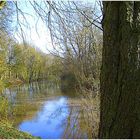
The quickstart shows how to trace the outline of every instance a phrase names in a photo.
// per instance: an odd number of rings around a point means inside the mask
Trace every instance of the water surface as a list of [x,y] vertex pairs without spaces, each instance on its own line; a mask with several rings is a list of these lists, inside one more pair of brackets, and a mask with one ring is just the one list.
[[71,102],[77,102],[78,98],[75,93],[73,90],[73,92],[65,93],[61,92],[61,90],[58,85],[52,83],[44,82],[46,81],[37,83],[35,82],[29,85],[27,84],[16,87],[9,89],[5,89],[4,93],[8,99],[10,104],[14,110],[11,116],[13,118],[13,122],[15,126],[16,127],[20,130],[27,132],[33,135],[34,136],[38,136],[42,138],[54,138],[52,139],[59,138],[86,138],[88,137],[87,130],[83,128],[83,124],[80,120],[79,117],[80,107],[74,104],[71,104]]

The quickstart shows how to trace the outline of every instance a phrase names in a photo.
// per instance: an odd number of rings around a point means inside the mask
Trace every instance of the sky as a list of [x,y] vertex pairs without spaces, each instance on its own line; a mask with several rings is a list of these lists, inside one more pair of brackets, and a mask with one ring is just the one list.
[[[49,53],[48,49],[49,50],[52,51],[53,49],[52,42],[51,44],[51,39],[50,35],[49,30],[47,27],[46,23],[44,23],[40,17],[38,21],[38,16],[36,12],[35,13],[33,6],[28,2],[30,1],[20,0],[16,2],[18,2],[18,8],[21,9],[24,14],[24,16],[20,13],[19,14],[19,18],[20,24],[23,30],[25,40],[29,43],[38,48],[45,53]],[[22,43],[23,39],[21,35],[20,27],[17,23],[18,27],[15,33],[15,37],[18,41],[18,42]],[[93,3],[96,1],[88,0],[89,1],[84,0],[87,2]],[[41,4],[41,0],[37,0],[38,4],[40,2]],[[48,13],[46,6],[45,8],[44,7]],[[26,26],[22,25],[25,24]],[[32,0],[31,2],[33,2]],[[23,17],[25,16],[25,18]],[[26,13],[28,14],[25,14]],[[16,20],[16,17],[15,18]],[[46,18],[47,20],[47,17]]]
[[[27,42],[33,45],[38,48],[45,53],[49,53],[48,49],[49,50],[51,51],[53,47],[52,47],[50,34],[46,24],[40,19],[38,21],[38,17],[32,6],[31,6],[29,2],[23,1],[18,1],[18,7],[25,13],[29,13],[27,14],[23,14],[25,15],[25,19],[23,15],[19,13],[19,18],[21,26],[23,30],[24,37]],[[22,43],[23,40],[20,29],[20,28],[19,24],[18,27],[15,33],[15,37],[18,41],[18,42]],[[25,20],[26,17],[26,22]],[[36,25],[37,22],[37,27]],[[26,25],[21,25],[24,24]],[[28,15],[29,14],[31,15]]]

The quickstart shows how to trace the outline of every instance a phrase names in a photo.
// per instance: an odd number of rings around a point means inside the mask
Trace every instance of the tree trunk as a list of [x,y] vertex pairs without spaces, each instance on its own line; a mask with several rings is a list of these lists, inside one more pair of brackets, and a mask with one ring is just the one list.
[[140,2],[111,2],[103,2],[103,12],[104,17],[102,22],[103,28],[103,52],[101,74],[101,110],[100,121],[99,138],[140,138],[140,78],[140,64],[139,60],[140,56],[139,57],[140,43]]

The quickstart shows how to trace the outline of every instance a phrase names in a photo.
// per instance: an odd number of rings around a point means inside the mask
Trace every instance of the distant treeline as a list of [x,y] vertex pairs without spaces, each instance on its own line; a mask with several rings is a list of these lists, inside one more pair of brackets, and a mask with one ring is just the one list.
[[51,55],[42,53],[41,51],[36,49],[36,48],[26,43],[22,44],[19,44],[17,43],[9,37],[4,34],[4,32],[1,32],[0,45],[0,80],[6,82],[13,82],[17,81],[28,82],[36,81],[44,79],[58,79],[56,78],[58,75],[58,71],[57,67],[60,66],[59,61],[61,60]]

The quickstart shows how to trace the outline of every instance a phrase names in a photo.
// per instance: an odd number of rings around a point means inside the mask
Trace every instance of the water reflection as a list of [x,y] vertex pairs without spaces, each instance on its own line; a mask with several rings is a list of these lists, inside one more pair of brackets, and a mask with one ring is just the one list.
[[23,122],[19,125],[19,129],[23,131],[26,131],[34,135],[35,136],[40,136],[42,138],[61,138],[65,129],[65,125],[62,125],[62,121],[64,123],[67,118],[69,110],[68,111],[68,107],[65,107],[64,109],[63,105],[65,105],[67,101],[66,98],[62,97],[56,100],[50,101],[45,102],[42,108],[32,120],[25,121]]
[[80,105],[76,105],[80,103],[80,102],[79,98],[77,98],[75,93],[71,91],[69,94],[62,93],[58,85],[57,85],[43,81],[44,82],[37,83],[35,82],[29,85],[26,84],[24,85],[5,90],[4,95],[8,98],[9,102],[12,106],[11,113],[11,119],[12,119],[15,126],[19,129],[30,133],[34,136],[38,136],[42,138],[89,138],[88,129],[88,127],[86,127],[86,123],[84,119],[83,118],[83,111]]

